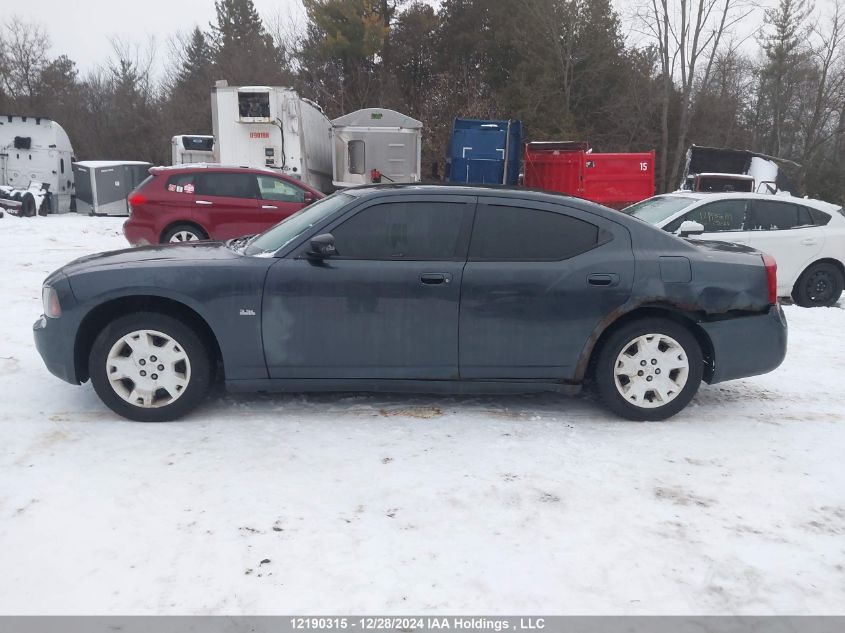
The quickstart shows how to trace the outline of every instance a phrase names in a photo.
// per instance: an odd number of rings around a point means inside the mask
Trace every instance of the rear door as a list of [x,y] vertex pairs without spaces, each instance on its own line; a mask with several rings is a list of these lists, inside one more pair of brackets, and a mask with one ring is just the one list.
[[194,189],[194,216],[199,223],[208,229],[211,239],[224,240],[258,232],[255,227],[260,226],[266,228],[272,224],[262,220],[266,217],[265,211],[261,209],[261,203],[256,174],[247,172],[212,172],[200,174]]
[[286,218],[303,208],[306,204],[306,191],[302,188],[281,178],[268,175],[257,175],[259,193],[261,201],[260,207],[263,212],[259,218],[261,224],[255,227],[254,233],[260,232]]
[[629,233],[624,227],[601,217],[566,206],[485,196],[479,200],[461,292],[460,343],[460,373],[462,379],[565,379],[573,377],[578,360],[590,334],[603,318],[629,298],[633,281],[634,261]]
[[778,266],[778,279],[781,293],[791,291],[791,286],[803,270],[818,256],[824,244],[825,230],[814,224],[809,210],[802,205],[774,199],[756,199],[751,202],[749,245],[774,257]]

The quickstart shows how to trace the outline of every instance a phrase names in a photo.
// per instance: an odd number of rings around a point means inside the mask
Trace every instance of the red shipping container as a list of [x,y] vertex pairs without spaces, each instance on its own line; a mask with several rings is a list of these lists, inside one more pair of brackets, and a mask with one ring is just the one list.
[[655,152],[639,153],[590,153],[586,142],[534,142],[525,144],[524,161],[524,186],[568,194],[619,209],[653,196],[655,192],[654,175]]

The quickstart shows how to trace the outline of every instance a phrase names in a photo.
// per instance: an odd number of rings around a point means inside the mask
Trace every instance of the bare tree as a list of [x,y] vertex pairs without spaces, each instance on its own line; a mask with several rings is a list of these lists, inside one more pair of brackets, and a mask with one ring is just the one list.
[[[663,85],[663,102],[661,106],[661,162],[663,166],[660,187],[664,191],[677,181],[680,168],[680,159],[686,146],[695,94],[697,87],[708,85],[717,53],[726,35],[732,32],[733,27],[752,12],[753,8],[746,0],[650,0],[638,10],[636,16],[642,33],[657,46]],[[671,103],[677,89],[678,111],[673,155],[669,157],[670,117]]]
[[47,53],[50,47],[50,40],[43,26],[34,22],[27,22],[14,14],[0,26],[0,83],[4,92],[10,97],[20,103],[29,106],[29,101],[36,92],[41,74],[48,63]]

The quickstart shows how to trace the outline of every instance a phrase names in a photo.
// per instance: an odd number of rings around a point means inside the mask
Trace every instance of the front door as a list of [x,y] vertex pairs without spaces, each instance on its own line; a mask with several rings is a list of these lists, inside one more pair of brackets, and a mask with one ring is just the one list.
[[634,261],[629,233],[622,226],[595,215],[560,205],[507,199],[480,198],[462,285],[460,333],[460,373],[462,379],[568,379],[573,377],[579,358],[590,335],[603,319],[628,299],[633,281]]
[[271,378],[456,379],[458,374],[458,332],[460,289],[475,198],[470,196],[404,196],[400,199],[380,199],[353,211],[325,229],[334,235],[337,255],[321,261],[307,257],[307,243],[269,269],[262,310],[265,355]]
[[682,222],[690,220],[701,224],[704,228],[704,233],[695,237],[697,239],[714,240],[739,244],[749,244],[748,200],[739,198],[729,198],[706,203],[696,207],[663,228],[668,232],[677,233]]

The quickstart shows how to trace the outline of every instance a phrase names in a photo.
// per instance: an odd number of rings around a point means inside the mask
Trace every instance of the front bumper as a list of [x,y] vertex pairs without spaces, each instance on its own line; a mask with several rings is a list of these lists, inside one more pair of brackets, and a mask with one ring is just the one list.
[[785,315],[780,305],[772,306],[766,314],[728,319],[699,324],[709,337],[713,347],[713,373],[708,382],[712,384],[724,381],[767,373],[777,368],[785,358],[787,347],[787,324]]
[[61,318],[57,319],[51,319],[43,315],[33,324],[33,330],[36,347],[48,370],[54,375],[71,384],[80,384],[77,375],[73,348],[74,338],[63,331]]

